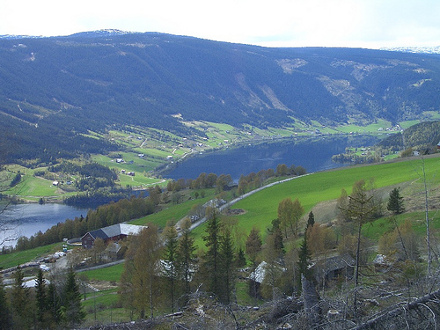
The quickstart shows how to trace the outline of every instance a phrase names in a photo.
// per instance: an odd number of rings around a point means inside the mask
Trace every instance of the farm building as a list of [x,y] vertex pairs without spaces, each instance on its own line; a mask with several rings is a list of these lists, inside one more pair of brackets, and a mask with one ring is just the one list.
[[144,226],[140,226],[122,223],[87,232],[81,239],[82,247],[88,249],[92,248],[96,239],[101,238],[104,242],[117,241],[123,239],[128,236],[132,235],[136,235],[143,229],[148,227]]
[[347,254],[342,255],[338,255],[329,257],[314,263],[312,267],[315,277],[318,283],[327,283],[333,280],[340,278],[352,278],[354,273],[355,261],[352,257]]

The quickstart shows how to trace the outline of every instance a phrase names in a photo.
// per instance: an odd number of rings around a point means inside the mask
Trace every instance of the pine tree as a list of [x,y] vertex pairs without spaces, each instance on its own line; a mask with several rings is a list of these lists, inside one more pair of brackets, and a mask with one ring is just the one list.
[[387,209],[395,214],[400,214],[404,212],[405,210],[403,202],[403,198],[400,194],[400,190],[399,188],[395,188],[390,192],[389,196],[389,200],[387,205]]
[[232,292],[234,292],[235,286],[235,273],[234,250],[233,243],[231,234],[229,230],[225,229],[221,237],[220,244],[220,264],[221,270],[220,297],[221,301],[226,304],[230,304],[232,296]]
[[241,246],[238,251],[235,259],[236,261],[235,263],[236,267],[242,267],[246,266],[246,259],[245,254]]
[[306,279],[310,280],[312,279],[312,271],[310,270],[311,260],[311,253],[308,246],[307,237],[307,233],[304,237],[303,242],[302,242],[300,247],[299,254],[298,266],[300,274],[303,274]]
[[49,328],[53,328],[61,322],[61,301],[55,286],[53,282],[51,281],[48,286],[47,299],[47,304],[49,312],[49,318],[48,322],[50,323]]
[[85,317],[86,316],[81,304],[81,294],[76,279],[75,273],[72,268],[70,268],[67,275],[67,279],[64,288],[62,307],[63,316],[64,320],[68,326],[72,327],[81,324]]
[[165,242],[164,257],[164,261],[166,262],[165,269],[165,273],[167,278],[169,295],[171,304],[171,308],[172,312],[174,312],[176,292],[177,288],[176,282],[177,278],[177,249],[178,247],[177,232],[174,226],[168,225],[164,231]]
[[177,258],[178,275],[179,279],[183,279],[184,286],[183,290],[186,295],[190,295],[191,289],[190,284],[192,279],[195,260],[195,251],[194,240],[191,236],[190,227],[191,223],[188,218],[184,223],[182,227],[183,232],[181,237],[179,241],[176,258]]
[[0,329],[11,329],[12,327],[10,309],[3,284],[2,278],[0,276]]
[[262,240],[260,235],[260,231],[257,228],[253,227],[250,232],[248,237],[246,241],[246,252],[254,268],[256,267],[256,264],[257,258],[262,249]]
[[218,296],[221,292],[221,270],[222,272],[220,261],[221,256],[220,251],[220,234],[221,224],[217,214],[213,211],[213,216],[209,221],[206,227],[206,233],[207,235],[203,237],[207,250],[203,258],[202,268],[202,272],[204,276],[207,287],[207,291],[211,292]]
[[312,211],[310,211],[308,218],[306,230],[310,227],[312,227],[315,223],[314,215]]
[[40,268],[37,275],[35,291],[36,291],[36,305],[37,321],[42,329],[43,327],[44,329],[45,318],[46,320],[48,309],[48,302],[46,288],[45,281],[43,277],[43,273],[41,269]]
[[33,302],[31,294],[30,289],[25,287],[24,280],[24,276],[23,272],[19,266],[14,275],[14,284],[10,293],[11,294],[10,298],[12,310],[12,319],[14,328],[21,329],[26,329],[30,328],[32,324],[33,318],[32,311],[33,313],[32,302]]

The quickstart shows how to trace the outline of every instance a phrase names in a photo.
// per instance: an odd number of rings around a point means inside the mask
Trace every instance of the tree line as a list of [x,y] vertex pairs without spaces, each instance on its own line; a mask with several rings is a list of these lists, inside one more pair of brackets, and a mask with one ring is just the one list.
[[94,210],[89,210],[86,217],[80,216],[72,220],[68,218],[65,222],[60,222],[48,229],[44,233],[40,231],[28,238],[23,236],[18,239],[15,249],[19,251],[62,241],[65,238],[72,238],[81,237],[89,231],[120,223],[144,216],[155,212],[157,205],[150,196],[146,197],[142,196],[136,197],[133,196],[129,199],[122,199],[116,202],[101,206]]
[[[89,231],[124,222],[154,213],[160,210],[160,204],[172,203],[178,203],[182,201],[178,193],[186,188],[196,190],[194,194],[196,198],[200,196],[204,197],[204,189],[215,188],[220,193],[231,188],[232,180],[230,175],[222,174],[218,176],[213,173],[201,173],[195,180],[189,179],[170,180],[165,191],[157,185],[149,188],[147,197],[142,194],[137,197],[122,198],[126,192],[117,190],[113,193],[109,192],[103,193],[98,191],[70,197],[64,201],[69,205],[86,205],[91,207],[96,205],[89,205],[90,201],[105,203],[110,201],[110,203],[99,206],[94,210],[88,210],[86,217],[81,216],[58,223],[44,232],[40,231],[28,238],[23,236],[18,239],[15,249],[19,251],[61,241],[65,238],[81,237]],[[66,162],[52,167],[51,170],[58,171],[74,171],[83,174],[113,176],[114,172],[103,166],[95,163],[79,166]],[[285,164],[277,165],[276,172],[271,169],[258,172],[266,174],[259,177],[266,180],[273,176],[290,175],[295,172],[291,169],[296,169],[296,173],[306,173],[301,166],[288,168]]]
[[73,328],[81,324],[86,315],[81,304],[81,295],[75,273],[71,267],[66,274],[58,274],[49,276],[49,278],[45,278],[41,269],[39,269],[35,283],[35,287],[30,287],[26,286],[23,269],[18,268],[13,275],[13,284],[9,287],[0,286],[0,327],[3,329],[46,329]]

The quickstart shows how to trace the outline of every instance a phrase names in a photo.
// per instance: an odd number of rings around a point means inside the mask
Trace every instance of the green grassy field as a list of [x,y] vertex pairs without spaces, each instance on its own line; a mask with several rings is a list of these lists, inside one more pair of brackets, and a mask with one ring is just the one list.
[[41,257],[48,255],[57,251],[62,251],[62,242],[57,243],[23,251],[16,252],[5,254],[0,254],[0,268],[4,269],[17,266],[35,259]]
[[122,263],[120,264],[115,265],[108,267],[107,267],[100,269],[84,271],[79,274],[84,275],[88,278],[88,280],[108,281],[113,282],[119,282],[122,273],[124,268],[124,264]]
[[[392,230],[395,228],[394,224],[389,217],[385,217],[375,220],[373,223],[363,226],[362,230],[362,234],[366,237],[376,242],[383,234]],[[426,216],[425,212],[414,212],[410,213],[406,213],[396,216],[396,220],[398,224],[403,223],[406,219],[410,219],[413,224],[413,228],[415,232],[418,236],[422,237],[426,235]],[[440,214],[436,211],[432,211],[427,213],[430,220],[430,229],[434,231],[440,229]]]
[[188,215],[189,212],[194,205],[201,204],[205,203],[214,197],[214,190],[212,189],[205,190],[206,194],[204,198],[189,200],[184,203],[179,204],[168,207],[160,212],[149,215],[129,222],[132,224],[139,225],[147,225],[148,223],[152,223],[162,229],[166,226],[169,221],[175,223],[180,220],[184,217]]
[[[423,191],[422,178],[422,162],[419,158],[408,161],[386,163],[367,166],[358,166],[317,173],[297,178],[291,181],[265,189],[235,204],[233,208],[243,209],[246,213],[238,216],[238,226],[244,231],[249,232],[253,226],[260,228],[263,234],[273,219],[277,218],[277,210],[279,202],[287,197],[294,199],[298,198],[305,210],[305,215],[318,203],[337,199],[341,193],[341,189],[345,189],[349,195],[354,182],[363,179],[367,181],[374,177],[376,189],[410,182],[410,189]],[[440,164],[440,157],[425,158],[425,170],[427,181],[431,184],[438,184],[440,179],[436,174]],[[195,235],[200,236],[206,226],[202,225],[195,230]]]

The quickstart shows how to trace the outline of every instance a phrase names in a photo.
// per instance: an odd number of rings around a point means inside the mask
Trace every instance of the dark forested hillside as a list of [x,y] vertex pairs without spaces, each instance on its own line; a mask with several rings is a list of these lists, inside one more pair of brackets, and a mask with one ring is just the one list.
[[[192,134],[191,129],[184,125],[181,120],[203,120],[226,123],[236,126],[248,124],[260,127],[290,125],[296,120],[308,121],[315,120],[328,125],[350,122],[367,123],[381,117],[396,124],[399,120],[421,118],[425,111],[438,111],[440,104],[440,57],[436,55],[425,55],[362,49],[312,48],[271,48],[225,43],[157,33],[139,34],[84,33],[65,37],[0,39],[0,129],[12,131],[28,149],[21,153],[40,152],[51,148],[72,154],[110,147],[106,142],[92,148],[90,138],[78,134],[104,130],[112,126],[137,125],[164,129],[181,135]],[[74,144],[67,149],[62,143],[73,137]]]
[[377,145],[388,148],[391,147],[396,147],[400,149],[407,148],[412,148],[414,147],[430,149],[436,149],[437,145],[440,141],[440,121],[432,121],[430,122],[424,122],[416,124],[410,127],[404,131],[400,133],[391,135],[382,141]]

